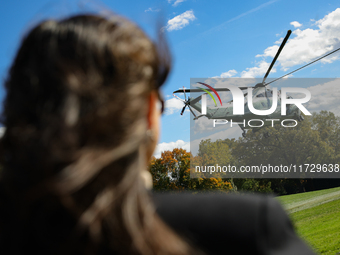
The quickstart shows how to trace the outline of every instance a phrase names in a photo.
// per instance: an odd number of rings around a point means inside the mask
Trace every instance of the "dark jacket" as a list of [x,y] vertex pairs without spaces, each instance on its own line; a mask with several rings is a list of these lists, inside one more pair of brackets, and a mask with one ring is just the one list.
[[192,242],[197,248],[201,249],[207,254],[249,254],[254,255],[258,254],[269,255],[300,255],[315,254],[296,234],[289,218],[277,200],[269,196],[255,195],[234,195],[212,194],[198,194],[194,195],[180,193],[182,194],[154,194],[154,200],[157,207],[157,211],[163,220],[182,236]]
[[[205,195],[199,194],[195,195],[184,193],[179,194],[152,194],[158,213],[162,219],[185,239],[192,243],[195,247],[207,254],[249,254],[254,255],[258,254],[269,255],[301,255],[314,254],[296,234],[287,215],[276,200],[268,196],[232,195],[219,195],[215,194]],[[13,202],[2,192],[0,184],[0,247],[1,254],[27,254],[22,250],[25,246],[29,251],[35,247],[35,254],[45,254],[58,253],[60,242],[69,236],[60,236],[61,233],[69,233],[74,227],[74,219],[64,210],[51,208],[50,214],[46,214],[44,210],[40,211],[39,207],[36,208],[32,222],[26,222],[26,227],[16,220],[21,213],[12,208]],[[34,238],[30,238],[31,236],[27,231],[34,233]],[[35,222],[39,222],[40,226],[35,226]],[[42,251],[51,251],[46,253]]]

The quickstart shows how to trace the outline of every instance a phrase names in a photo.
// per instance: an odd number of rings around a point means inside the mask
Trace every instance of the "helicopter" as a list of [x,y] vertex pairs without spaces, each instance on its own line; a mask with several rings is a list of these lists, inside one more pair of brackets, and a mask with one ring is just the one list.
[[[281,101],[286,99],[294,99],[290,96],[286,96],[284,93],[284,98],[282,98],[281,90],[265,88],[270,84],[291,74],[339,50],[339,48],[303,66],[293,71],[267,83],[266,80],[270,72],[292,32],[289,29],[266,73],[262,81],[251,87],[236,87],[240,90],[248,90],[248,93],[243,94],[244,100],[244,115],[237,115],[233,114],[234,102],[232,100],[223,105],[217,92],[225,92],[231,90],[228,88],[215,88],[203,82],[196,82],[206,87],[205,88],[187,89],[185,88],[174,91],[173,95],[184,103],[181,113],[182,116],[187,106],[193,115],[195,120],[202,117],[206,117],[214,120],[214,126],[216,121],[220,120],[221,121],[238,123],[238,125],[242,130],[242,136],[246,137],[246,130],[250,129],[255,132],[267,126],[274,126],[273,121],[269,121],[267,120],[286,121],[287,126],[304,120],[304,116],[300,108],[293,104],[285,104],[285,116],[281,116],[281,111],[284,106]],[[258,110],[267,110],[274,106],[275,101],[277,101],[276,110],[269,115],[261,116],[256,115],[250,110],[255,108]],[[208,107],[204,104],[203,108],[202,105],[204,96],[209,94],[215,103],[215,107]],[[194,93],[197,92],[203,92],[203,94],[195,98],[187,97],[185,93]],[[220,101],[221,106],[217,107],[216,101],[210,92],[215,93]],[[262,122],[261,126],[250,125],[250,121],[254,120],[255,117],[258,122]],[[204,106],[205,108],[204,114],[197,116],[193,110],[193,109],[201,113]],[[175,95],[177,93],[183,93],[185,98],[184,100]],[[264,137],[269,137],[269,132],[264,133]],[[272,99],[276,96],[276,100]],[[202,100],[202,104],[198,103]]]

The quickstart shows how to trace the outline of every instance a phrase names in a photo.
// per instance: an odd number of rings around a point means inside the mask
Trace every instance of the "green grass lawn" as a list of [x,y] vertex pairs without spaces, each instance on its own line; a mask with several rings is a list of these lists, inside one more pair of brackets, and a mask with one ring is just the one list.
[[331,189],[284,196],[277,198],[282,204],[289,214],[299,235],[308,243],[312,246],[317,253],[331,255],[340,254],[340,187]]

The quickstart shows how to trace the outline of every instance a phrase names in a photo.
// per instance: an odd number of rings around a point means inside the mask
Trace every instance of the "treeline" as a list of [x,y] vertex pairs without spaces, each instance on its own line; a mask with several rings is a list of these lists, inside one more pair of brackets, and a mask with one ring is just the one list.
[[276,179],[247,179],[243,178],[233,179],[224,179],[215,174],[215,178],[190,178],[190,160],[194,160],[196,165],[231,165],[238,166],[267,164],[276,165],[297,165],[309,163],[315,163],[340,164],[340,118],[331,112],[322,111],[311,116],[305,116],[305,120],[301,122],[294,128],[285,128],[278,125],[274,127],[264,128],[256,132],[248,131],[244,138],[219,140],[213,142],[209,139],[201,141],[197,155],[193,157],[183,149],[163,152],[161,158],[153,158],[149,167],[153,177],[154,189],[158,191],[181,190],[187,190],[195,192],[211,190],[217,190],[222,192],[239,191],[274,193],[279,195],[296,193],[340,186],[340,179],[313,179],[309,178],[291,179],[286,178]]
[[161,158],[153,158],[150,163],[149,169],[153,177],[153,190],[160,192],[167,191],[189,191],[193,192],[206,191],[211,191],[211,190],[223,192],[228,192],[234,189],[233,185],[231,180],[227,180],[220,178],[190,178],[190,160],[191,154],[185,150],[180,148],[176,148],[172,151],[166,151],[161,154]]

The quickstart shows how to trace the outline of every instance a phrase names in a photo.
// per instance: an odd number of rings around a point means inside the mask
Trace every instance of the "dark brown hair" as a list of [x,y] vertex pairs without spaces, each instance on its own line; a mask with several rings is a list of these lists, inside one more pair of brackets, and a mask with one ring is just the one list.
[[152,90],[157,90],[166,78],[170,65],[170,57],[164,42],[157,46],[133,23],[116,15],[107,18],[91,15],[78,15],[61,21],[49,20],[38,25],[25,37],[12,66],[5,84],[6,94],[2,121],[7,130],[1,142],[3,171],[2,176],[2,186],[8,202],[1,201],[3,208],[0,230],[0,249],[7,247],[17,254],[30,252],[52,254],[78,253],[99,254],[114,251],[124,254],[189,254],[190,247],[160,220],[155,211],[150,195],[144,186],[139,173],[146,164],[145,152],[148,145],[146,137],[147,126],[148,96]]

